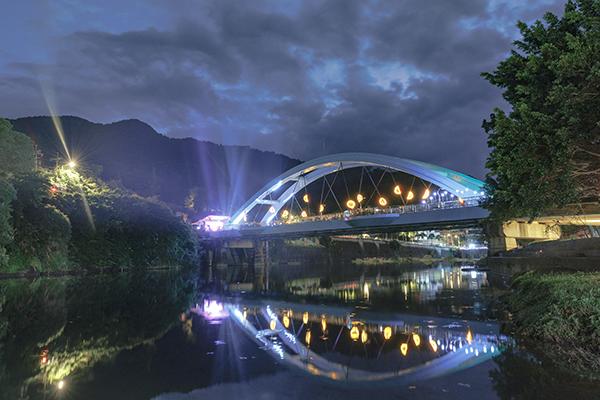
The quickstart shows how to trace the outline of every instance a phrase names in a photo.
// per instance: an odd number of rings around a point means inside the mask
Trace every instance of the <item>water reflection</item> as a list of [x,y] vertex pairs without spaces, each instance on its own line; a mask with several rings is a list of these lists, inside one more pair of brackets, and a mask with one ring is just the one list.
[[[379,315],[369,312],[350,312],[346,309],[326,306],[315,307],[307,312],[305,305],[291,303],[263,304],[237,304],[225,302],[223,307],[234,323],[259,346],[285,366],[328,381],[355,384],[374,382],[397,385],[440,376],[484,362],[499,353],[511,340],[500,333],[497,324],[467,323],[461,320],[410,315]],[[210,308],[215,300],[203,303]]]

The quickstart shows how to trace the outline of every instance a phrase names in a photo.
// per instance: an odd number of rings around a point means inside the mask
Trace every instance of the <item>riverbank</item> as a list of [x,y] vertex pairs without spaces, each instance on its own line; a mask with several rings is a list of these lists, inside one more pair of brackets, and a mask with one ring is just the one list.
[[529,272],[514,279],[511,293],[507,299],[507,303],[512,314],[512,320],[516,334],[552,350],[545,352],[549,359],[559,368],[586,378],[600,379],[600,272],[576,273],[551,273]]
[[[124,267],[90,267],[86,268],[70,269],[45,271],[38,271],[34,269],[24,270],[12,272],[6,272],[0,273],[0,280],[25,279],[47,278],[51,278],[73,276],[90,276],[112,274],[116,274],[130,272],[132,268]],[[143,268],[145,272],[177,271],[182,270],[183,267],[179,266],[156,266]]]
[[479,260],[478,259],[468,258],[459,258],[450,256],[446,257],[434,257],[430,255],[426,255],[421,257],[371,257],[357,258],[352,260],[352,264],[368,266],[386,265],[409,264],[417,264],[430,265],[441,262],[456,263],[454,262],[475,263]]

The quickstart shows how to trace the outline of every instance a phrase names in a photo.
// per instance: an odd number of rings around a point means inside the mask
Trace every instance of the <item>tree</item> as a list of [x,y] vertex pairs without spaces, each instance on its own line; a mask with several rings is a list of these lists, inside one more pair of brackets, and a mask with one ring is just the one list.
[[488,136],[488,144],[492,149],[486,165],[490,171],[486,178],[489,197],[487,204],[496,218],[524,216],[533,218],[551,209],[583,201],[598,201],[600,195],[600,0],[577,0],[567,2],[562,19],[551,13],[546,13],[542,21],[537,21],[529,26],[521,21],[517,24],[523,38],[514,42],[515,48],[507,58],[499,64],[494,72],[481,74],[492,84],[504,89],[503,96],[512,107],[509,115],[497,107],[483,126]]
[[0,118],[0,175],[8,176],[27,173],[31,171],[35,168],[36,159],[34,147],[32,141],[25,135],[19,132],[14,131],[11,124],[6,120]]

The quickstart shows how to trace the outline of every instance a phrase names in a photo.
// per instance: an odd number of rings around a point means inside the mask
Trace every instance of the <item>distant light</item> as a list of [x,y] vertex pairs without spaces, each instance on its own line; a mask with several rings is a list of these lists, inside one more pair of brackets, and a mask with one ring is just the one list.
[[354,209],[356,206],[356,202],[354,200],[350,199],[346,202],[346,204],[347,208],[350,209]]
[[289,216],[289,211],[287,210],[283,210],[282,214],[281,215],[283,219],[287,219]]
[[269,208],[269,212],[272,214],[274,214],[276,211],[274,206],[272,206]]
[[420,337],[417,333],[413,333],[412,336],[413,341],[414,343],[417,347],[420,346],[421,341]]
[[304,218],[306,218],[308,215],[306,211],[304,209],[301,213],[301,217]]
[[309,316],[308,312],[304,312],[303,315],[302,320],[304,325],[308,324]]
[[437,352],[438,348],[438,346],[435,340],[431,339],[430,338],[429,343],[431,347],[434,352]]
[[305,337],[305,341],[307,345],[310,345],[311,341],[311,332],[312,331],[308,330],[307,329]]
[[276,320],[274,319],[273,318],[270,322],[269,326],[271,330],[275,330],[276,328]]
[[325,208],[324,204],[320,204],[319,207],[319,212],[322,213],[324,212]]
[[402,343],[400,347],[401,354],[406,357],[408,349],[408,344],[406,343]]
[[466,340],[468,344],[471,344],[473,340],[473,336],[471,330],[469,329],[468,328],[466,336]]
[[361,333],[361,341],[364,345],[368,340],[368,334],[365,328]]
[[309,203],[309,201],[310,199],[308,194],[304,194],[303,199],[303,200],[305,203]]
[[386,198],[382,196],[383,197],[380,197],[378,201],[379,205],[382,205],[380,206],[385,207],[388,203]]
[[75,169],[77,166],[77,162],[73,160],[72,160],[67,163],[68,168],[73,169]]
[[464,205],[465,202],[464,199],[463,199],[459,197],[458,199],[459,203],[459,204]]
[[392,328],[390,326],[386,326],[383,331],[383,335],[385,340],[389,340],[391,338],[392,334]]
[[364,200],[364,196],[363,195],[359,193],[360,194],[357,194],[356,198],[358,203],[360,203]]
[[65,384],[64,380],[60,380],[57,384],[57,388],[60,390],[62,390],[64,388]]
[[407,195],[407,200],[412,200],[414,197],[414,192],[413,194],[412,190],[409,190],[409,191]]
[[399,195],[401,195],[402,194],[401,187],[398,185],[397,184],[394,188],[394,194]]
[[325,316],[322,316],[321,321],[322,332],[325,333],[327,328],[327,322]]
[[286,314],[284,314],[282,321],[285,328],[289,328],[290,322],[289,316]]
[[483,196],[485,193],[484,191],[481,191],[480,194],[481,195]]
[[427,199],[430,195],[430,190],[428,189],[426,189],[422,196],[422,199]]
[[357,341],[359,338],[359,330],[357,326],[353,326],[350,331],[350,336],[353,341]]

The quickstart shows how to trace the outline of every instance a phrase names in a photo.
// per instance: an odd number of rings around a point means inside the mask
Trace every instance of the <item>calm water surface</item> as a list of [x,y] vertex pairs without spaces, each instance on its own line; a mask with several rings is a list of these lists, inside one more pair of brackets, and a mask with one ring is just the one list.
[[534,354],[502,332],[503,315],[497,298],[504,292],[503,279],[486,272],[463,271],[459,266],[306,266],[288,267],[284,274],[272,273],[272,286],[278,294],[263,297],[232,293],[218,295],[201,293],[193,276],[166,273],[8,281],[0,281],[0,399],[368,399],[379,398],[416,399],[509,399],[600,398],[600,386],[565,375],[546,362],[544,354]]

